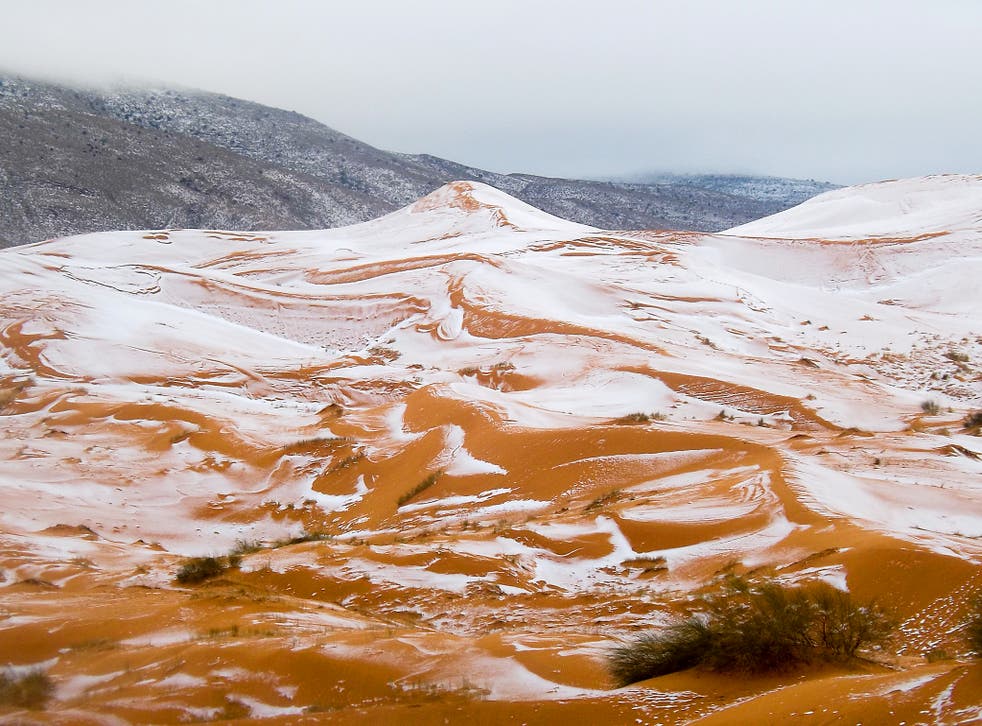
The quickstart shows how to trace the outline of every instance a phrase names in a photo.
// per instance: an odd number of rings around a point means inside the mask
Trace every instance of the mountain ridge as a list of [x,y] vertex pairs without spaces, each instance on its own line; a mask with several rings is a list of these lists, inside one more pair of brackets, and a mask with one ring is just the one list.
[[686,183],[647,184],[558,179],[526,174],[498,174],[428,155],[385,152],[301,115],[218,94],[179,89],[80,89],[0,74],[0,133],[7,141],[0,149],[0,245],[20,244],[47,238],[108,229],[184,228],[291,229],[329,228],[372,219],[414,201],[447,182],[462,178],[488,183],[560,217],[606,229],[656,228],[718,230],[756,219],[789,206],[789,200],[759,199]]

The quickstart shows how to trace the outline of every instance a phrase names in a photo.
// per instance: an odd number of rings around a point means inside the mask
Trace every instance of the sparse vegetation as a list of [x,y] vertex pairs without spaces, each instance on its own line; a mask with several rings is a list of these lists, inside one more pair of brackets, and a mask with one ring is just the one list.
[[620,490],[611,490],[599,496],[593,500],[587,505],[586,510],[588,511],[600,508],[617,500],[621,494]]
[[362,452],[358,452],[350,456],[343,458],[331,467],[330,472],[331,474],[349,467],[354,464],[363,459],[366,455]]
[[282,447],[282,451],[286,452],[300,450],[304,450],[314,448],[319,448],[325,446],[335,446],[343,444],[350,443],[350,439],[346,437],[337,437],[331,436],[329,437],[314,437],[297,440]]
[[242,555],[254,553],[263,549],[262,543],[256,540],[249,540],[239,539],[233,548],[230,552],[230,556],[242,556]]
[[19,674],[9,669],[4,672],[0,672],[0,705],[32,709],[42,709],[54,691],[54,684],[48,675],[40,669],[35,669]]
[[982,658],[982,594],[978,594],[972,604],[966,629],[966,635],[969,646],[975,655]]
[[660,573],[668,571],[667,559],[663,556],[657,555],[643,555],[623,561],[621,566],[631,569],[639,569],[645,574]]
[[427,477],[410,490],[401,495],[397,501],[397,506],[400,507],[406,504],[414,498],[435,484],[443,472],[435,472]]
[[299,535],[275,541],[270,547],[276,548],[313,541],[322,541],[334,538],[330,534],[320,531],[309,531],[303,530]]
[[953,348],[949,350],[945,353],[945,357],[954,362],[965,363],[969,361],[969,356],[963,352]]
[[613,650],[609,657],[609,671],[619,686],[697,666],[723,671],[759,672],[780,670],[815,661],[847,661],[856,657],[860,650],[882,642],[892,627],[883,609],[874,603],[858,604],[849,595],[821,582],[799,588],[770,583],[752,588],[737,580],[722,597],[706,601],[706,611],[655,633],[648,633]]
[[368,349],[368,351],[372,356],[385,362],[391,362],[400,357],[399,351],[383,345],[377,345]]
[[925,414],[933,416],[941,413],[941,407],[935,400],[927,400],[922,402],[920,408]]
[[[512,363],[506,362],[498,362],[493,364],[487,368],[487,372],[508,372],[516,370]],[[475,376],[485,371],[482,368],[475,366],[466,366],[457,370],[458,375],[464,377]]]
[[222,638],[234,638],[238,636],[240,630],[238,624],[233,624],[233,625],[221,627],[213,627],[208,630],[206,636],[213,639]]
[[982,409],[969,413],[963,421],[963,427],[970,430],[982,428]]
[[94,638],[75,643],[70,646],[70,650],[78,652],[91,651],[103,651],[112,650],[119,647],[119,641],[113,639],[103,638]]
[[652,421],[663,421],[667,418],[664,413],[656,412],[651,413],[635,412],[619,418],[615,420],[615,423],[624,425],[641,424],[648,423]]
[[231,568],[239,566],[242,555],[232,554],[226,557],[216,557],[212,556],[191,558],[185,561],[175,576],[176,581],[183,584],[195,584],[216,577]]
[[248,718],[253,714],[249,706],[231,696],[225,695],[222,709],[219,715],[220,719],[230,721]]
[[711,646],[711,637],[708,626],[699,619],[691,618],[685,621],[671,625],[660,632],[642,634],[629,643],[618,647],[610,653],[608,665],[610,673],[618,687],[624,686],[635,682],[692,668],[702,663]]

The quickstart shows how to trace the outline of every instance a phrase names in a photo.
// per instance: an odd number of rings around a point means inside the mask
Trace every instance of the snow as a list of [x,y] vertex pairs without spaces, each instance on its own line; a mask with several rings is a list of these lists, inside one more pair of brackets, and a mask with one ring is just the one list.
[[[477,495],[462,495],[426,500],[411,504],[402,504],[401,511],[406,513],[430,509],[438,509],[441,513],[454,510],[469,504],[481,503],[493,498],[510,494],[514,490],[510,488],[499,488],[485,491]],[[489,473],[499,473],[493,471]]]
[[[978,497],[982,484],[972,484],[972,477],[963,485],[946,477],[942,483],[933,485],[916,481],[893,481],[881,477],[863,476],[831,469],[820,462],[794,457],[792,467],[796,484],[811,501],[811,505],[834,515],[852,517],[892,533],[920,539],[930,538],[931,533],[938,535],[957,535],[972,538],[982,537],[982,501]],[[946,489],[944,483],[951,483]]]
[[890,181],[845,188],[824,193],[797,206],[766,218],[727,230],[725,234],[757,237],[847,239],[882,237],[907,237],[966,228],[977,228],[982,220],[982,175],[943,175]]
[[349,573],[357,573],[375,583],[395,585],[401,588],[414,588],[440,590],[464,595],[468,585],[477,581],[484,581],[488,578],[468,576],[456,573],[438,573],[409,566],[403,566],[366,560],[361,558],[352,558],[347,561],[344,569]]
[[506,475],[507,471],[495,464],[475,458],[464,446],[465,432],[460,426],[452,425],[446,428],[445,456],[436,462],[436,466],[443,470],[445,474],[461,476],[495,474]]
[[[665,417],[624,431],[635,437],[690,436],[691,450],[575,455],[559,465],[656,500],[618,512],[633,522],[719,522],[772,504],[773,481],[747,482],[767,493],[732,502],[724,496],[672,508],[662,493],[739,473],[715,462],[752,446],[789,454],[796,493],[818,510],[866,523],[912,540],[969,554],[979,527],[976,463],[936,453],[946,441],[971,449],[976,441],[953,433],[925,453],[917,475],[832,465],[826,455],[793,450],[792,435],[833,436],[837,426],[899,437],[913,424],[927,398],[953,408],[950,427],[982,400],[976,365],[982,354],[976,287],[982,275],[982,177],[944,175],[832,191],[785,213],[717,235],[614,234],[564,222],[478,183],[451,184],[413,205],[371,222],[333,230],[252,234],[168,230],[166,244],[137,232],[100,233],[2,251],[0,374],[31,382],[20,395],[19,414],[3,417],[3,529],[26,535],[59,523],[84,524],[119,546],[142,538],[183,554],[220,554],[240,539],[275,539],[297,531],[288,514],[306,505],[343,520],[343,533],[398,531],[402,521],[369,522],[378,481],[361,473],[342,490],[313,490],[334,460],[275,449],[309,437],[349,436],[374,467],[422,446],[434,428],[442,432],[442,447],[420,464],[459,479],[489,477],[488,489],[408,504],[395,515],[532,516],[555,505],[532,492],[518,492],[504,454],[488,453],[469,424],[449,414],[423,431],[407,424],[414,393],[466,408],[516,437],[529,430],[605,430],[626,414],[659,412]],[[85,544],[38,540],[38,558],[88,556]],[[671,555],[679,560],[772,539],[769,533],[738,542],[713,542]],[[337,423],[317,413],[335,401],[345,409]],[[561,567],[544,575],[566,584],[572,576]],[[952,351],[969,358],[964,370],[955,366]],[[713,421],[722,408],[737,420]],[[791,526],[774,521],[774,537]]]
[[290,716],[298,716],[305,713],[305,709],[301,707],[285,706],[275,706],[241,694],[236,694],[234,698],[248,707],[250,711],[249,719],[259,719],[276,718]]
[[[790,582],[822,580],[845,591],[849,565],[780,568],[789,551],[806,558],[814,532],[824,537],[835,520],[976,563],[982,555],[982,468],[977,437],[958,430],[965,413],[982,404],[977,280],[982,278],[979,177],[936,177],[838,190],[781,215],[721,235],[613,234],[560,221],[479,184],[453,185],[375,222],[331,230],[244,235],[188,230],[167,232],[166,245],[133,232],[97,234],[0,252],[0,394],[12,398],[0,417],[5,591],[19,579],[111,578],[117,593],[132,585],[172,588],[176,556],[226,554],[239,539],[271,542],[321,525],[335,540],[274,548],[241,562],[247,578],[266,569],[312,585],[311,599],[341,597],[344,606],[253,611],[255,625],[274,623],[293,634],[289,648],[329,648],[334,656],[388,660],[411,680],[454,689],[463,677],[492,699],[593,698],[598,693],[553,683],[520,665],[513,654],[536,647],[523,629],[507,654],[488,655],[470,641],[500,600],[517,620],[537,594],[656,598],[649,593],[682,592],[728,561],[771,569]],[[258,718],[294,719],[293,686],[277,685],[270,702],[236,696]],[[191,629],[161,626],[124,642],[125,647],[158,647],[192,640]],[[444,472],[440,485],[398,508],[392,498],[417,472]],[[663,557],[668,570],[642,582],[629,560]],[[159,683],[167,691],[198,689],[200,678],[175,674]],[[394,627],[393,606],[422,614],[421,628]],[[675,542],[645,537],[644,528],[685,533]],[[65,679],[67,695],[98,685],[96,680]],[[598,657],[593,644],[562,650],[579,658]],[[621,416],[656,412],[662,415],[629,426]],[[638,623],[660,622],[665,613],[632,613]],[[230,667],[213,673],[239,681],[250,674]],[[546,446],[549,466],[523,460]],[[920,405],[930,398],[945,409],[928,417]],[[5,630],[38,621],[14,613]],[[97,563],[80,577],[76,557]],[[474,589],[489,591],[473,614]],[[590,500],[615,491],[599,508]]]

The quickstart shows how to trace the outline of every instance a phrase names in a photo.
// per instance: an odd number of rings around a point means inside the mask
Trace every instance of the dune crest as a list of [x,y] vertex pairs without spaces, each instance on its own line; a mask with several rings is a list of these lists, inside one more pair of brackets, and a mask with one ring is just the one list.
[[[603,231],[561,220],[477,182],[455,182],[379,220],[331,230],[251,233],[216,230],[159,230],[85,235],[0,251],[0,493],[0,650],[15,667],[44,666],[58,686],[47,713],[94,724],[105,713],[133,722],[171,723],[252,717],[282,724],[322,712],[342,723],[552,719],[563,705],[602,721],[746,723],[824,707],[847,719],[890,712],[913,723],[928,710],[953,722],[971,715],[982,669],[964,659],[957,625],[982,581],[982,439],[962,421],[982,404],[977,281],[982,275],[982,187],[977,178],[931,177],[834,191],[789,211],[719,235]],[[611,689],[603,654],[618,639],[678,616],[732,575],[793,583],[820,580],[890,605],[902,626],[877,665],[739,680],[697,672],[663,677],[638,690]],[[222,573],[199,584],[174,580],[186,558],[215,556]],[[837,209],[862,210],[840,224]]]

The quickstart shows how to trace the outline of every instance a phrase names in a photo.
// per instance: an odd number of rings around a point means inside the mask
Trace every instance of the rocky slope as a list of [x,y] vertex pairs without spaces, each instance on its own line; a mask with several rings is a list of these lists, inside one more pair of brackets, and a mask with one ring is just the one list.
[[[322,232],[159,231],[102,233],[0,251],[0,495],[0,653],[16,674],[43,669],[55,688],[43,712],[0,705],[0,717],[51,723],[176,723],[250,718],[270,723],[552,723],[570,717],[605,723],[788,723],[808,714],[828,723],[967,723],[978,719],[982,666],[968,657],[961,633],[969,600],[982,586],[982,446],[964,416],[982,405],[982,341],[974,289],[982,270],[982,225],[966,223],[966,210],[982,207],[982,177],[939,177],[832,192],[778,219],[727,233],[612,233],[557,219],[483,184],[455,182],[378,221]],[[615,689],[604,668],[614,643],[686,613],[735,574],[749,581],[822,582],[889,606],[899,625],[894,639],[862,663],[756,677],[689,671]],[[828,240],[806,233],[804,219],[821,221],[841,207],[881,212],[852,218],[852,235]],[[202,584],[176,581],[186,557],[231,554],[230,568]],[[917,209],[916,234],[900,235],[894,213]]]
[[739,196],[744,196],[784,206],[788,208],[798,205],[819,194],[839,188],[839,186],[831,183],[813,180],[792,179],[779,177],[729,174],[661,174],[639,175],[629,181],[647,184],[666,184],[688,186]]
[[102,91],[73,89],[0,75],[0,247],[71,234],[109,229],[157,228],[290,229],[326,228],[368,220],[408,204],[454,178],[485,182],[560,216],[607,229],[672,228],[716,230],[743,223],[786,208],[793,202],[742,189],[668,180],[657,184],[609,183],[497,174],[429,156],[397,154],[379,150],[300,115],[220,95],[193,91],[159,90]]

